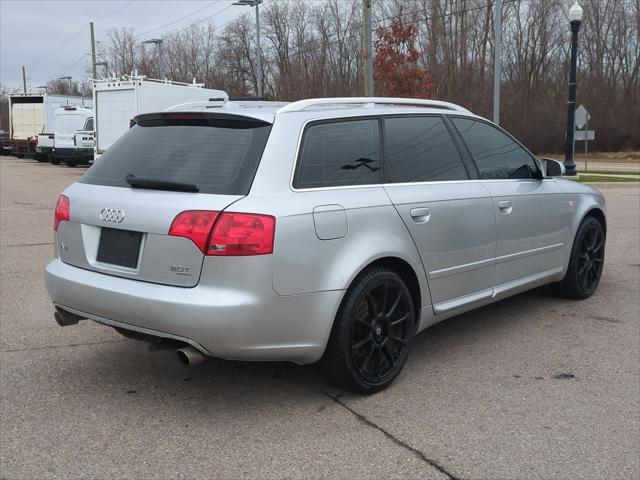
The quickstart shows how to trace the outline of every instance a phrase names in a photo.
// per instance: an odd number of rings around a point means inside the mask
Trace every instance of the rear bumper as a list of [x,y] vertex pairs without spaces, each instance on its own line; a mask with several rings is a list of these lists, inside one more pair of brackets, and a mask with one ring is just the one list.
[[53,148],[53,156],[61,159],[78,160],[87,159],[93,155],[93,149],[73,148]]
[[[226,271],[216,273],[219,286],[209,286],[211,279],[204,270],[199,285],[193,288],[175,287],[142,282],[98,273],[66,264],[55,258],[45,269],[45,285],[54,304],[77,314],[105,324],[184,341],[209,355],[227,359],[276,361],[291,361],[302,364],[318,361],[324,351],[335,315],[342,297],[343,291],[332,291],[282,297],[273,292],[269,270],[269,282],[261,282],[267,275],[253,275],[241,266],[235,270],[243,271],[239,284],[233,274],[225,275]],[[260,262],[271,262],[270,256],[264,256]],[[230,287],[229,280],[236,286]]]
[[35,150],[37,154],[38,153],[47,154],[52,152],[53,151],[53,147],[49,147],[37,146]]

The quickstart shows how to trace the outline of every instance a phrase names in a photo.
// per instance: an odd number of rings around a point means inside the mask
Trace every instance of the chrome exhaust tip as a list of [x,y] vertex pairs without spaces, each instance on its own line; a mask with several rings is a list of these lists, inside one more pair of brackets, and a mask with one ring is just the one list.
[[176,352],[178,359],[181,363],[185,365],[192,366],[203,363],[206,359],[204,354],[198,350],[190,346],[187,346],[180,349]]

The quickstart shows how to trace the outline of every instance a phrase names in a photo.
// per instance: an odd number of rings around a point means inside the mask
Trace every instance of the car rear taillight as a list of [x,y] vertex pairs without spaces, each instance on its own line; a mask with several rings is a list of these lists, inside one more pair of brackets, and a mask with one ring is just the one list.
[[267,215],[210,211],[186,211],[179,214],[174,220],[169,230],[169,235],[186,237],[193,241],[205,255],[220,256],[245,256],[271,254],[273,250],[273,245],[275,229],[275,217]]
[[224,212],[216,222],[209,241],[207,255],[238,256],[273,254],[273,245],[275,229],[275,220],[274,216],[242,213],[230,213]]
[[70,221],[70,201],[68,197],[62,194],[60,194],[57,199],[54,217],[54,230],[56,232],[61,221]]
[[179,236],[188,238],[193,241],[198,248],[204,253],[206,252],[211,231],[215,221],[220,213],[216,211],[206,211],[194,210],[192,211],[186,211],[182,212],[176,216],[171,225],[169,231],[169,235],[174,236]]

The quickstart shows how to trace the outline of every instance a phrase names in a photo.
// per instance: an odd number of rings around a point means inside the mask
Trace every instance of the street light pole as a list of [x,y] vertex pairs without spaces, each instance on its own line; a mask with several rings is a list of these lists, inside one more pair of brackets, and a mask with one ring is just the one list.
[[576,2],[569,10],[570,25],[572,34],[571,43],[571,58],[569,86],[569,95],[566,134],[565,158],[564,163],[567,176],[577,176],[576,165],[574,159],[575,144],[574,143],[575,121],[576,88],[577,76],[577,54],[578,34],[581,25],[583,10]]
[[264,0],[239,0],[231,5],[255,7],[256,23],[256,80],[257,84],[256,89],[258,97],[262,98],[263,94],[263,75],[261,53],[260,26],[259,6]]
[[160,79],[165,80],[164,69],[164,64],[162,44],[163,44],[163,39],[150,39],[142,42],[142,44],[155,44],[158,49],[159,63],[159,67]]
[[68,80],[69,82],[69,95],[72,95],[73,93],[72,81],[72,77],[70,76],[61,76],[60,78],[59,76],[59,80]]

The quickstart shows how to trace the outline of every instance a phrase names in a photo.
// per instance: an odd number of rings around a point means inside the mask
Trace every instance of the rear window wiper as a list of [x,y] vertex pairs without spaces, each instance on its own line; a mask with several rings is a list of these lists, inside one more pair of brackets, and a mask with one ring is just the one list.
[[132,174],[127,174],[125,180],[132,188],[136,188],[160,190],[187,192],[199,192],[198,186],[194,184],[161,180],[139,177]]

